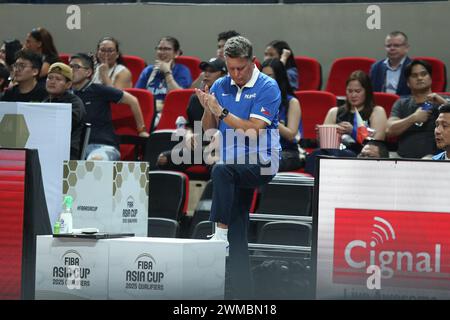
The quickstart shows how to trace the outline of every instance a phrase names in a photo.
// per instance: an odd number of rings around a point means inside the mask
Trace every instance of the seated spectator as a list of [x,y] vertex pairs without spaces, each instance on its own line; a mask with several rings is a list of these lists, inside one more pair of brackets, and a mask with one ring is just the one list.
[[[204,110],[196,94],[193,94],[190,99],[187,109],[188,120],[186,124],[186,133],[185,137],[186,147],[183,151],[193,152],[198,147],[203,147],[207,145],[207,142],[202,140],[203,132],[194,132],[194,124],[198,122],[198,128],[201,128],[201,118],[202,120]],[[210,88],[216,80],[226,75],[227,71],[225,61],[216,57],[209,60],[208,62],[204,61],[200,63],[200,68],[203,72],[204,76],[202,87],[206,85]],[[194,164],[192,160],[190,163],[177,165],[173,163],[171,155],[172,151],[171,149],[160,154],[157,164],[160,169],[169,170],[184,171],[189,165]],[[200,141],[202,141],[202,145],[196,144]],[[192,155],[190,159],[193,159]]]
[[450,160],[450,105],[448,102],[447,104],[440,106],[438,110],[439,114],[438,118],[436,119],[435,132],[434,130],[437,148],[444,151],[432,157],[433,160]]
[[360,158],[389,158],[389,152],[386,145],[384,141],[374,140],[367,140],[367,141],[361,151],[358,155],[357,157]]
[[83,103],[80,98],[69,91],[72,85],[73,73],[71,68],[68,65],[58,62],[51,65],[49,69],[46,81],[46,89],[49,96],[42,102],[61,103],[70,103],[72,107],[71,142],[70,155],[70,160],[79,160],[80,158],[81,135],[83,130],[83,119],[86,115],[86,111]]
[[93,78],[93,82],[121,89],[132,87],[132,76],[130,70],[125,65],[119,48],[119,44],[117,40],[111,37],[104,37],[98,42],[97,47],[95,72]]
[[[217,50],[216,57],[220,59],[224,60],[224,47],[225,43],[229,38],[240,35],[239,33],[233,30],[228,31],[220,32],[217,38]],[[202,85],[204,82],[203,83],[204,77],[204,72],[201,72],[197,79],[192,83],[191,88],[196,88],[203,89]]]
[[32,51],[41,55],[42,59],[42,66],[39,75],[39,79],[44,82],[48,72],[49,66],[54,63],[60,61],[59,56],[52,37],[47,29],[39,27],[34,29],[27,35],[24,47]]
[[294,58],[294,54],[287,42],[278,40],[274,40],[268,44],[265,50],[264,55],[264,60],[272,58],[276,58],[280,60],[284,65],[286,70],[290,85],[295,92],[299,87],[299,81],[298,70]]
[[42,65],[42,60],[40,55],[24,48],[17,53],[15,63],[12,65],[13,69],[13,76],[15,85],[4,92],[2,99],[2,101],[31,102],[42,102],[47,97],[47,93],[44,87],[37,81]]
[[325,119],[324,124],[338,124],[338,132],[342,135],[342,139],[346,141],[351,141],[348,147],[357,154],[362,150],[362,143],[356,141],[356,134],[355,119],[359,113],[366,127],[375,130],[371,137],[377,140],[385,140],[385,133],[387,117],[384,108],[380,106],[375,106],[373,98],[372,86],[369,77],[363,71],[357,70],[350,75],[346,82],[346,99],[345,104],[339,107],[334,107],[329,110]]
[[400,96],[406,96],[410,94],[410,90],[406,82],[404,75],[404,70],[411,60],[407,55],[409,49],[408,38],[405,33],[398,31],[393,31],[386,36],[385,43],[385,47],[387,58],[378,61],[371,66],[370,75],[373,87],[373,91],[378,92],[384,92],[396,94]]
[[10,72],[12,71],[12,64],[14,64],[16,57],[17,52],[21,50],[22,49],[22,45],[19,40],[15,39],[11,40],[5,40],[2,45],[0,49],[0,60],[2,60]]
[[289,83],[284,65],[278,58],[265,60],[262,65],[262,72],[276,80],[281,92],[281,104],[279,110],[279,123],[278,127],[280,135],[280,142],[282,149],[279,171],[289,171],[301,168],[304,164],[304,159],[300,159],[300,154],[298,142],[299,142],[302,136],[301,108],[300,104],[293,91]]
[[86,149],[86,160],[106,160],[115,161],[120,160],[119,143],[115,133],[111,118],[111,114],[110,103],[123,103],[129,105],[133,113],[139,134],[139,136],[148,137],[149,135],[145,126],[138,100],[132,95],[124,91],[111,87],[92,83],[91,79],[94,71],[94,62],[92,57],[83,53],[78,53],[70,58],[70,66],[73,71],[73,76],[72,87],[76,95],[81,98],[85,106],[87,114],[84,121],[91,123],[91,133],[89,143]]
[[167,36],[162,38],[161,38],[158,44],[155,48],[156,52],[156,58],[154,64],[147,67],[143,70],[135,86],[137,88],[147,89],[154,95],[157,108],[157,113],[161,111],[165,97],[170,90],[189,88],[192,82],[192,79],[189,68],[181,64],[175,64],[175,58],[183,53],[180,49],[179,41],[173,37]]
[[391,156],[397,157],[416,158],[428,158],[437,152],[434,134],[435,126],[435,122],[438,116],[438,106],[447,102],[445,98],[431,91],[432,80],[431,76],[432,72],[432,68],[427,62],[420,60],[415,60],[405,68],[405,77],[408,85],[411,90],[411,96],[406,98],[399,99],[394,105],[387,123],[387,135],[390,137],[398,137],[398,148],[396,153]]

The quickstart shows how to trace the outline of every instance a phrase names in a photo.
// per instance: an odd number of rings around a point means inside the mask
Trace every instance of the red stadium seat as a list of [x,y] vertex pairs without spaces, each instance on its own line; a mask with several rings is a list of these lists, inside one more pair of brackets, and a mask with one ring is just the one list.
[[[137,137],[138,135],[136,124],[132,111],[128,105],[120,104],[111,104],[112,121],[115,129],[115,132],[121,140],[121,136],[132,136]],[[142,89],[128,88],[124,90],[137,98],[139,102],[147,130],[150,131],[154,116],[154,102],[153,95],[148,90]],[[121,143],[120,146],[121,160],[127,160],[131,161],[136,160],[136,151],[136,144]]]
[[298,90],[300,91],[309,90],[320,90],[322,81],[321,66],[319,62],[314,58],[302,56],[295,56],[294,58],[299,74],[299,80],[300,86]]
[[417,57],[413,57],[413,59],[418,60],[422,60],[427,62],[431,65],[432,69],[432,91],[435,92],[441,92],[446,90],[446,66],[444,62],[437,58],[433,57],[419,56],[415,56]]
[[374,95],[374,99],[375,105],[377,105],[382,106],[385,110],[387,117],[389,118],[391,111],[392,108],[395,102],[401,97],[397,96],[399,95],[381,92],[374,92],[373,95]]
[[259,70],[261,70],[261,63],[260,62],[256,57],[254,63]]
[[182,64],[188,67],[190,71],[192,79],[193,80],[197,79],[201,72],[201,70],[199,66],[201,62],[201,61],[198,57],[192,56],[179,56],[175,58],[176,63],[181,64]]
[[66,53],[60,53],[59,56],[60,61],[68,65],[69,63],[69,62],[71,55]]
[[302,140],[303,138],[310,139],[316,139],[316,135],[315,126],[318,124],[322,124],[325,118],[327,113],[330,108],[336,106],[337,102],[336,96],[330,92],[309,90],[311,91],[296,91],[295,93],[300,103],[302,112],[303,135]]
[[196,91],[193,89],[181,89],[170,91],[165,98],[164,102],[164,106],[161,113],[161,117],[157,127],[158,130],[165,129],[176,129],[176,125],[175,122],[178,116],[182,116],[187,120],[187,115],[186,111],[190,97]]
[[346,95],[346,87],[345,85],[346,81],[352,72],[357,70],[361,70],[368,74],[371,66],[376,60],[372,58],[364,57],[345,57],[336,59],[332,64],[328,78],[325,90],[334,94],[339,97]]
[[146,66],[146,63],[144,59],[138,56],[128,55],[122,55],[122,57],[124,61],[125,66],[129,69],[132,75],[132,85],[134,86],[137,82],[141,73]]

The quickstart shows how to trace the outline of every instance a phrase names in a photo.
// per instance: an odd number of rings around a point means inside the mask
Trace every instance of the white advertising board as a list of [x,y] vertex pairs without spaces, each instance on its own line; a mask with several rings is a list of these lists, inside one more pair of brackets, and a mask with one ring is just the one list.
[[110,239],[109,278],[109,299],[181,299],[185,300],[204,299],[224,299],[225,270],[225,241],[196,240],[192,239],[146,238],[137,238]]
[[43,181],[44,189],[50,221],[53,225],[61,212],[63,200],[61,196],[63,168],[63,161],[70,159],[71,116],[71,104],[51,103],[0,102],[0,147],[13,147],[34,149],[38,149]]
[[148,220],[148,163],[144,162],[80,161],[64,161],[63,194],[72,196],[74,201],[73,206],[73,228],[95,227],[104,232],[131,232],[138,236],[147,236]]
[[318,198],[317,226],[316,295],[317,299],[450,299],[450,198],[449,194],[450,172],[450,163],[433,161],[338,159],[321,158],[320,162]]

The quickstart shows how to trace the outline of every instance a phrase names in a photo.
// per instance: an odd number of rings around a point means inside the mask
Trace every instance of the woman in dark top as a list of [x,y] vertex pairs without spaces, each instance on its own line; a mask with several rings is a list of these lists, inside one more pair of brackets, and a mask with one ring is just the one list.
[[287,42],[279,40],[274,40],[268,44],[265,50],[264,55],[264,60],[276,58],[280,60],[283,64],[286,70],[287,75],[290,85],[295,92],[299,87],[299,81],[298,70],[294,58],[294,54]]
[[302,134],[301,109],[298,99],[296,98],[287,78],[286,70],[282,62],[278,59],[266,59],[262,65],[262,72],[276,80],[280,89],[282,98],[279,113],[279,124],[280,142],[282,149],[279,171],[286,171],[295,170],[301,168],[304,164],[303,160],[300,159],[300,155],[298,142],[300,141]]
[[45,28],[39,27],[34,29],[27,35],[24,47],[31,50],[36,53],[42,55],[43,64],[38,78],[44,79],[46,78],[50,65],[56,62],[60,61],[58,53],[54,44],[53,39],[50,33]]
[[[346,100],[344,105],[340,107],[334,107],[329,110],[324,122],[324,124],[337,124],[339,133],[343,135],[352,135],[355,113],[357,109],[366,126],[374,130],[372,137],[377,140],[384,140],[387,120],[386,113],[383,107],[379,106],[375,106],[371,82],[367,74],[360,70],[356,70],[350,75],[346,82]],[[352,148],[356,153],[360,152],[362,145],[358,143],[354,143]]]

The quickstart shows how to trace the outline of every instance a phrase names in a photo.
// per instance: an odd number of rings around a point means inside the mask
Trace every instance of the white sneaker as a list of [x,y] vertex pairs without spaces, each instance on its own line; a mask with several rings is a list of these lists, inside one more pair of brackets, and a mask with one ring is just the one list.
[[229,255],[229,244],[228,239],[224,237],[221,233],[217,233],[217,232],[211,235],[206,236],[211,239],[208,240],[218,240],[225,241],[226,245],[226,257],[230,256]]

